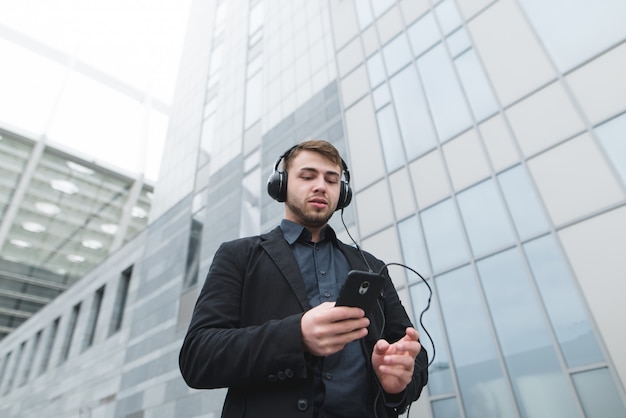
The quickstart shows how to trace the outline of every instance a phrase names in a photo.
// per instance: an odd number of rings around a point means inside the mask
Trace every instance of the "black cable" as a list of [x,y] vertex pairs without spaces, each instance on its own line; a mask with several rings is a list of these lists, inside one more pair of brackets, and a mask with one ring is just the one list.
[[391,262],[384,265],[378,273],[380,275],[389,266],[393,265],[402,267],[407,269],[416,274],[423,282],[428,288],[429,294],[426,307],[422,311],[419,316],[419,324],[426,334],[429,339],[432,346],[432,356],[430,360],[427,365],[420,370],[430,367],[434,361],[435,355],[435,347],[434,342],[430,334],[426,328],[423,323],[423,316],[425,312],[429,310],[433,293],[431,288],[427,281],[422,275],[412,268],[400,263]]
[[[429,339],[432,347],[432,356],[429,362],[421,368],[417,370],[418,372],[429,368],[434,361],[436,351],[434,342],[430,334],[423,323],[423,317],[426,311],[428,311],[430,307],[433,294],[432,289],[425,278],[422,275],[412,268],[400,263],[391,262],[384,265],[378,273],[379,277],[388,266],[393,265],[403,267],[414,273],[421,279],[428,289],[429,293],[426,307],[422,311],[419,316],[419,324]],[[343,217],[344,209],[341,209],[340,217],[343,225],[349,237],[353,242],[368,268],[370,273],[373,271],[359,245],[350,233]],[[384,329],[385,314],[382,312],[382,308],[379,303],[378,306],[381,311],[383,319],[383,327],[381,331],[381,336]],[[407,418],[409,417],[412,403],[409,403],[406,413]],[[377,416],[376,407],[374,405],[374,411],[376,418]],[[376,406],[377,399],[374,404]]]
[[349,237],[352,241],[356,247],[356,248],[367,266],[370,273],[373,272],[373,271],[367,260],[364,255],[363,252],[360,247],[356,241],[352,236],[349,231],[344,219],[343,215],[344,211],[344,208],[341,209],[340,217],[343,225]]

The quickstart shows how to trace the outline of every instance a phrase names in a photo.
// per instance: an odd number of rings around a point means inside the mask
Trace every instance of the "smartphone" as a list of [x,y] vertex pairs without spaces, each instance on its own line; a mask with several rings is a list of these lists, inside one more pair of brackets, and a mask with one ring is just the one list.
[[366,313],[375,309],[377,299],[384,285],[384,279],[381,275],[371,272],[351,270],[348,274],[344,285],[335,306],[346,306],[362,308]]

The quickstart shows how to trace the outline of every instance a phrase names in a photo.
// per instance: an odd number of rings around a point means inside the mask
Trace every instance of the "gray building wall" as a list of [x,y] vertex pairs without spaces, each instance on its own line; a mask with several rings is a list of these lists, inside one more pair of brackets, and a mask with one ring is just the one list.
[[[0,344],[1,416],[219,417],[224,391],[195,391],[184,386],[177,367],[178,350],[196,298],[215,251],[222,241],[271,229],[282,217],[282,208],[265,194],[265,181],[279,155],[295,142],[314,136],[335,142],[349,165],[355,198],[344,214],[347,226],[363,247],[388,262],[403,262],[421,272],[435,292],[424,322],[433,337],[437,353],[426,392],[410,412],[420,417],[624,417],[626,345],[621,329],[624,259],[626,244],[626,154],[622,145],[626,110],[624,5],[617,2],[541,2],[528,0],[466,1],[248,1],[194,2],[176,103],[149,229]],[[72,344],[67,361],[21,383],[15,357],[26,358],[39,329],[49,329],[55,317],[61,316],[58,337],[62,342],[75,305],[81,303],[74,339],[84,335],[87,308],[98,283],[115,283],[130,264],[134,266],[122,330],[108,338],[99,326],[93,346],[82,352]],[[429,293],[413,273],[394,267],[392,274],[408,310],[418,319]],[[350,241],[337,216],[331,222],[344,241]],[[99,318],[106,318],[107,289]]]

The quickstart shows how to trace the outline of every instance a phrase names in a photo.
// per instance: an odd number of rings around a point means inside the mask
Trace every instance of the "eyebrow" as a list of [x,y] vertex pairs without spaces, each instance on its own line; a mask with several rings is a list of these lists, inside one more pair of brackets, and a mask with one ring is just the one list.
[[[308,172],[317,173],[321,172],[317,169],[312,167],[303,167],[298,171],[303,172]],[[323,173],[325,175],[330,175],[339,177],[342,175],[341,174],[335,171],[330,170]]]

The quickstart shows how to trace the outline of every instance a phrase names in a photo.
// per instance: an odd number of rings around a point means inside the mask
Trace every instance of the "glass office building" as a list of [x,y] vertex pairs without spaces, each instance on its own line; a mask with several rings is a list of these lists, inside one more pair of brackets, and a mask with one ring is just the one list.
[[[197,1],[193,4],[174,105],[148,229],[84,279],[0,343],[0,415],[31,417],[52,413],[57,416],[174,417],[219,416],[225,390],[199,391],[186,388],[177,369],[178,351],[197,296],[216,249],[222,241],[267,231],[280,221],[283,209],[265,193],[265,182],[280,154],[304,138],[325,138],[337,146],[349,166],[354,199],[343,215],[348,229],[362,247],[388,262],[404,263],[422,274],[432,290],[430,309],[421,318],[435,345],[422,333],[422,341],[434,358],[426,391],[411,410],[411,416],[442,418],[525,417],[625,417],[626,343],[623,334],[626,256],[626,3],[615,0],[547,1],[533,0],[399,0],[249,0]],[[401,297],[417,324],[430,296],[428,287],[414,272],[393,265],[390,269]],[[331,223],[344,241],[351,241],[337,214]],[[87,348],[85,341],[97,329]]]

